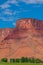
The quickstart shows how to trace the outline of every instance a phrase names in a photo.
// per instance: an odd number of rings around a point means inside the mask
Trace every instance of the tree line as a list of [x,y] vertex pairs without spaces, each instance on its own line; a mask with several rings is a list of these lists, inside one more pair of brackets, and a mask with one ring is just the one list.
[[37,58],[32,58],[22,57],[19,59],[20,58],[13,59],[15,58],[11,58],[10,61],[8,61],[8,59],[7,58],[3,58],[0,60],[1,62],[11,62],[16,63],[14,62],[18,63],[22,62],[20,63],[43,63],[43,61]]

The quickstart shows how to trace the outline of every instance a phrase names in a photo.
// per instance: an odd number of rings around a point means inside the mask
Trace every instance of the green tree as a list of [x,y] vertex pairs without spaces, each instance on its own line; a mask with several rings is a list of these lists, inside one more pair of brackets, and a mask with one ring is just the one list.
[[9,60],[7,58],[3,58],[2,57],[1,62],[7,62]]
[[27,61],[26,60],[23,56],[21,59],[21,63],[22,61],[23,63]]
[[15,59],[12,58],[11,60],[10,58],[10,62],[15,62]]
[[33,58],[31,58],[31,63],[35,63],[35,59]]
[[41,60],[37,58],[35,61],[37,63],[41,63],[42,61]]
[[28,58],[26,56],[25,61],[26,62],[28,62]]
[[28,62],[31,63],[31,58],[28,58]]
[[20,61],[21,60],[17,58],[16,60],[15,58],[15,62],[19,63]]

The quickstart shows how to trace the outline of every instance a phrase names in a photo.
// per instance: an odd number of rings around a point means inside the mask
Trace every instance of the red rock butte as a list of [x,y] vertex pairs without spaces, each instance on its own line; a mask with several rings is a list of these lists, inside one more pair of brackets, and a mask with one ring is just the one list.
[[0,29],[0,58],[5,58],[5,57],[10,59],[11,58],[15,58],[28,57],[32,57],[39,58],[43,60],[43,21],[35,19],[29,18],[23,18],[25,19],[21,19],[17,20],[16,24],[16,28],[10,28]]

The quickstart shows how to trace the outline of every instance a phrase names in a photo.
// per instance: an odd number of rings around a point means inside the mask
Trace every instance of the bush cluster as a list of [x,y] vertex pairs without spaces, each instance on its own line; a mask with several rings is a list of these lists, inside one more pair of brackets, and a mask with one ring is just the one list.
[[[43,63],[43,61],[37,58],[33,58],[21,57],[23,58],[18,59],[20,58],[13,59],[15,58],[11,58],[9,62],[14,62],[21,63],[19,62],[24,63]],[[1,62],[8,62],[8,59],[7,58],[3,58],[2,57]]]

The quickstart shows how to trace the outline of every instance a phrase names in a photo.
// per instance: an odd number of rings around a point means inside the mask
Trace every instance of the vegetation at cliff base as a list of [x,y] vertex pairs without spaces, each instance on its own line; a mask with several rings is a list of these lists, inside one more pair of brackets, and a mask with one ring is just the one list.
[[0,62],[4,62],[8,63],[6,62],[15,63],[43,63],[43,61],[41,59],[37,58],[32,58],[23,57],[19,58],[15,58],[17,59],[13,58],[11,58],[10,57],[9,62],[7,58],[4,58],[0,59]]

